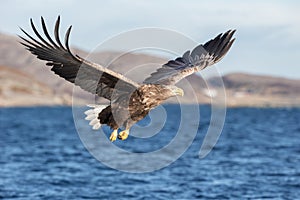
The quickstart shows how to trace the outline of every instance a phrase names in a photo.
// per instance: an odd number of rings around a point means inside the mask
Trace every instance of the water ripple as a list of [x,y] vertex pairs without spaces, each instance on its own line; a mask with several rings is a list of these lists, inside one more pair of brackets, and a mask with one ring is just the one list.
[[[208,125],[210,113],[209,107],[201,107],[201,118],[203,123],[199,125],[198,134],[190,148],[178,160],[162,170],[143,174],[135,174],[125,173],[106,167],[91,156],[83,146],[76,132],[73,122],[71,108],[67,107],[41,107],[39,108],[6,108],[0,109],[0,166],[0,199],[127,199],[255,199],[297,199],[300,195],[300,145],[300,114],[299,109],[274,109],[238,108],[228,109],[226,121],[221,137],[213,151],[206,158],[199,160],[198,155],[199,149]],[[172,132],[177,125],[175,112],[179,108],[168,106],[169,112],[175,111],[172,119],[175,124],[168,123],[162,132],[142,143],[136,139],[116,144],[132,152],[145,152],[158,149],[167,144],[174,135]],[[191,126],[195,126],[197,122],[190,120]]]

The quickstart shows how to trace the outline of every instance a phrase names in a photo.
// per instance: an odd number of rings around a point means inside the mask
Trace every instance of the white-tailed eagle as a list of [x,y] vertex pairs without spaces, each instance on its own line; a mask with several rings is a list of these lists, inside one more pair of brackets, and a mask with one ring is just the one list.
[[[72,25],[66,31],[64,44],[60,41],[59,34],[60,17],[58,17],[54,30],[54,39],[51,38],[47,30],[45,22],[43,18],[41,18],[42,29],[45,37],[42,37],[35,27],[32,20],[30,20],[32,29],[38,39],[36,39],[21,29],[28,38],[20,37],[24,42],[20,42],[33,54],[39,59],[47,61],[46,65],[51,66],[51,70],[57,75],[91,93],[109,100],[110,104],[105,107],[101,105],[96,105],[86,112],[87,118],[94,129],[99,129],[101,125],[105,124],[111,127],[113,131],[110,137],[110,141],[118,139],[125,140],[128,136],[130,127],[145,117],[149,111],[159,105],[168,98],[178,95],[183,95],[183,90],[174,85],[179,81],[188,76],[220,61],[230,49],[235,39],[232,39],[235,30],[230,30],[217,36],[213,39],[205,43],[198,46],[191,51],[186,51],[183,56],[169,61],[143,81],[142,83],[138,83],[116,72],[95,63],[90,62],[72,53],[69,46],[69,37]],[[118,128],[125,129],[118,134]]]

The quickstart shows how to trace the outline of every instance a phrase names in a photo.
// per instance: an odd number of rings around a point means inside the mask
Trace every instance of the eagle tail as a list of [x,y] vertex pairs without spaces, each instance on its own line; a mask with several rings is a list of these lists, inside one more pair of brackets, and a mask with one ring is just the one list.
[[86,105],[91,108],[92,109],[90,109],[86,111],[85,112],[86,117],[85,120],[89,120],[90,121],[89,126],[90,124],[93,128],[93,130],[96,130],[100,128],[102,124],[100,123],[100,119],[98,119],[99,113],[101,113],[102,110],[106,107],[108,106],[106,105],[99,105],[89,104],[91,105]]

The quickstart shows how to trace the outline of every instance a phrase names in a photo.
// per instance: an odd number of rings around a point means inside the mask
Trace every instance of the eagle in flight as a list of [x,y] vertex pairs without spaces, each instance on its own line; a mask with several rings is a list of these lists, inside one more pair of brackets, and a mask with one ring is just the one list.
[[[232,38],[236,30],[230,30],[217,36],[204,44],[200,44],[191,51],[187,51],[180,57],[169,61],[143,81],[142,83],[138,83],[128,78],[121,74],[95,63],[89,61],[79,56],[72,53],[69,46],[69,38],[72,26],[66,30],[64,45],[60,39],[59,34],[60,16],[58,16],[54,30],[54,40],[48,33],[44,19],[41,16],[41,21],[44,37],[38,32],[31,18],[30,20],[32,29],[38,39],[33,37],[21,28],[22,32],[29,38],[19,36],[23,41],[21,42],[29,51],[40,59],[46,61],[46,65],[51,66],[51,70],[57,75],[91,93],[109,100],[110,104],[106,106],[100,105],[93,105],[91,109],[85,112],[87,120],[91,120],[89,124],[95,129],[98,129],[105,124],[111,127],[113,131],[110,136],[111,141],[118,139],[124,140],[128,137],[130,128],[137,122],[141,120],[154,108],[170,97],[177,96],[183,96],[183,90],[174,85],[179,81],[188,76],[220,61],[230,49],[235,39]],[[123,130],[118,134],[119,129]]]

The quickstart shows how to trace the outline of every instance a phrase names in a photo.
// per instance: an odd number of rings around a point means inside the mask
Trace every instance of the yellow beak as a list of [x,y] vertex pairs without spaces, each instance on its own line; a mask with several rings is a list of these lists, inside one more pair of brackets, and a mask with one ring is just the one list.
[[177,88],[175,92],[177,94],[175,95],[184,96],[184,92],[181,88]]

